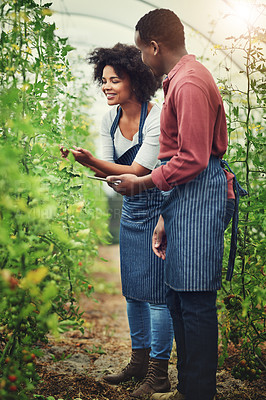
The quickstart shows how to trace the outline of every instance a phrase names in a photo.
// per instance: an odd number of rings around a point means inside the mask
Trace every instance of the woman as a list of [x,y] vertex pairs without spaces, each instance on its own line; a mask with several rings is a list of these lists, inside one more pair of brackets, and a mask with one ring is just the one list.
[[[162,197],[159,189],[155,188],[131,197],[124,196],[120,228],[120,255],[122,290],[127,302],[127,312],[130,329],[132,348],[131,361],[119,374],[105,375],[104,380],[115,385],[133,378],[138,379],[146,378],[142,384],[131,396],[138,397],[156,392],[167,392],[170,388],[168,376],[168,362],[172,348],[173,334],[171,317],[165,302],[164,269],[164,261],[155,256],[152,250],[152,234],[159,216]],[[159,139],[160,128],[159,124],[160,109],[149,101],[159,86],[150,69],[143,64],[139,50],[135,47],[118,43],[112,48],[98,48],[91,53],[88,60],[94,67],[94,80],[100,84],[109,106],[114,106],[103,119],[102,126],[103,160],[97,159],[88,151],[81,148],[71,150],[76,160],[96,172],[97,176],[105,177],[112,174],[132,173],[138,176],[148,175],[158,165]]]

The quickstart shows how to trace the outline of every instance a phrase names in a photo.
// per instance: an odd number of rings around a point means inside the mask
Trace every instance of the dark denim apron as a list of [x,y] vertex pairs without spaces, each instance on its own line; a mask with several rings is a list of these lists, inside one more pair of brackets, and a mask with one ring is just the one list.
[[185,184],[175,186],[162,205],[162,214],[164,218],[167,241],[165,276],[165,281],[168,286],[177,291],[213,291],[221,288],[221,277],[224,242],[224,224],[227,199],[227,180],[218,158],[211,156],[207,168],[191,181]]
[[[156,188],[142,192],[132,197],[124,196],[123,201],[122,212],[120,224],[120,257],[121,269],[122,291],[123,295],[128,298],[160,304],[165,303],[164,262],[155,255],[152,249],[152,239],[153,231],[160,215],[160,210],[163,199],[161,192]],[[122,156],[118,158],[114,147],[114,161],[119,164],[127,165],[131,165],[135,158],[143,142],[143,137],[142,133],[147,113],[148,102],[142,104],[138,136],[138,143],[125,152]],[[114,138],[121,114],[121,109],[119,106],[117,114],[111,127],[110,133],[114,143]]]

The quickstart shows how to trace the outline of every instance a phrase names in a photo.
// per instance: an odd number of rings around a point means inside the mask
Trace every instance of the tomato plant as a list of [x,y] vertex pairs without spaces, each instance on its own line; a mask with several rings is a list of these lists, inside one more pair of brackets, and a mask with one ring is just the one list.
[[93,147],[92,125],[87,111],[91,102],[87,86],[78,84],[78,80],[72,74],[67,56],[73,49],[64,38],[56,37],[54,23],[49,23],[51,3],[39,4],[32,0],[1,1],[0,10],[1,20],[0,79],[0,243],[0,399],[27,399],[27,393],[33,390],[38,378],[35,368],[36,359],[41,355],[40,343],[47,340],[49,331],[55,334],[72,326],[82,329],[82,315],[76,303],[77,294],[82,290],[89,295],[92,290],[88,273],[88,268],[97,254],[97,245],[107,239],[107,219],[105,197],[99,185],[86,179],[85,169],[60,158],[59,145]]
[[[242,186],[248,191],[248,195],[240,200],[238,236],[238,249],[233,280],[229,283],[224,280],[222,290],[219,296],[219,314],[223,348],[223,352],[220,360],[222,363],[227,354],[227,347],[230,341],[239,350],[241,361],[233,369],[233,375],[239,378],[252,380],[258,378],[265,367],[261,352],[262,344],[265,340],[265,273],[264,269],[265,261],[265,221],[264,217],[265,187],[263,183],[265,176],[264,160],[265,156],[265,87],[265,56],[263,52],[262,43],[265,39],[265,30],[248,24],[246,33],[237,38],[233,37],[229,38],[231,44],[223,49],[230,54],[234,52],[242,53],[244,62],[244,69],[239,71],[242,76],[243,87],[236,86],[230,76],[230,68],[228,68],[228,79],[224,79],[220,83],[222,94],[226,105],[229,136],[229,148],[227,157]],[[230,242],[230,228],[226,235],[226,248],[227,252]],[[229,257],[224,257],[225,262]],[[226,263],[224,267],[226,274]]]

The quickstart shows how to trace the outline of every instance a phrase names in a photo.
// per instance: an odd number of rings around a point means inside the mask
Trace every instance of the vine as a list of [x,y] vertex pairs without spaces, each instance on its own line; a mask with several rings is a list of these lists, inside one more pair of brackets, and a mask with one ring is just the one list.
[[87,112],[92,100],[88,97],[88,86],[77,87],[76,79],[72,74],[67,55],[73,49],[64,38],[56,37],[54,23],[47,22],[52,14],[50,7],[51,3],[39,4],[32,0],[4,0],[0,6],[1,26],[0,51],[0,215],[0,399],[17,400],[26,400],[38,381],[35,365],[36,358],[41,355],[40,342],[47,341],[48,332],[55,335],[71,327],[82,329],[82,315],[76,303],[78,294],[82,291],[89,295],[92,290],[88,270],[97,254],[98,243],[107,239],[107,219],[105,197],[97,185],[87,179],[83,168],[61,159],[59,148],[62,144],[71,147],[82,142],[84,146],[93,147],[92,124]]
[[[265,77],[266,67],[262,44],[265,40],[266,34],[264,29],[248,25],[246,33],[236,38],[230,36],[230,46],[220,46],[231,55],[235,52],[243,52],[244,69],[239,71],[245,84],[245,88],[239,88],[230,80],[224,79],[219,82],[223,98],[226,104],[229,136],[229,147],[227,157],[240,183],[248,192],[248,196],[240,199],[238,239],[238,255],[236,260],[234,276],[231,282],[223,282],[223,289],[220,294],[219,303],[220,312],[219,317],[222,339],[223,350],[220,360],[221,364],[228,355],[228,344],[234,345],[239,351],[241,357],[235,364],[232,373],[236,378],[252,380],[260,377],[261,373],[266,367],[261,353],[262,343],[266,340],[265,327],[266,323],[265,314],[265,229],[264,215],[265,193],[265,188],[263,184],[265,179],[265,96],[266,92]],[[226,233],[226,242],[230,244],[230,232]]]

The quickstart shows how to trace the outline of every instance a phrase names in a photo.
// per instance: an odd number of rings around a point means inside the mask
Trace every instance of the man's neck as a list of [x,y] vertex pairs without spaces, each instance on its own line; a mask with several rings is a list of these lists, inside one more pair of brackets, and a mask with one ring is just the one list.
[[188,54],[188,53],[184,47],[177,52],[171,52],[167,51],[167,52],[165,55],[165,73],[168,74],[181,59],[184,56]]

